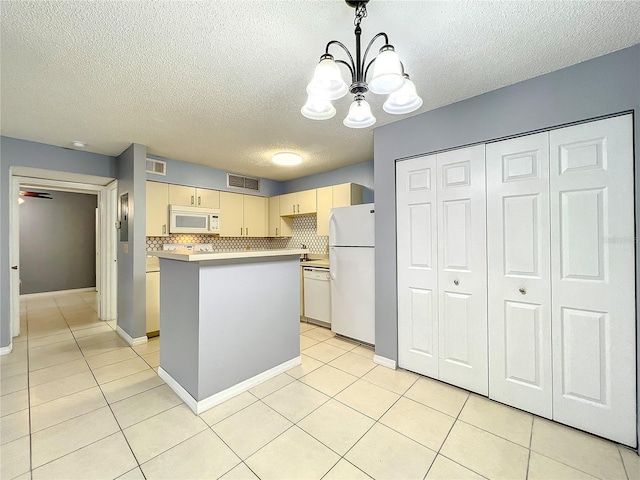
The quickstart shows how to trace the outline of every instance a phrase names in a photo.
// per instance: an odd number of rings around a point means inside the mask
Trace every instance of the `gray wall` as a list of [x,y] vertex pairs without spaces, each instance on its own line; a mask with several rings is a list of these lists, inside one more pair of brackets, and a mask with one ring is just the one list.
[[364,186],[363,199],[363,203],[372,203],[374,200],[374,163],[371,161],[337,169],[292,180],[284,183],[284,189],[282,193],[287,193],[300,191],[327,186],[351,182],[359,184]]
[[112,178],[116,178],[116,159],[113,157],[57,147],[3,136],[0,140],[0,347],[6,347],[11,343],[10,334],[9,274],[9,197],[10,167],[19,166],[74,173]]
[[[630,110],[635,112],[635,162],[640,166],[640,119],[640,45],[623,50],[429,112],[377,128],[374,133],[374,163],[376,202],[376,354],[397,360],[396,220],[395,207],[395,160],[403,158],[473,144]],[[640,195],[636,193],[636,235],[640,234]],[[636,252],[636,269],[640,272],[640,252]],[[640,192],[640,176],[636,174],[636,192]],[[638,330],[640,345],[640,324]]]
[[24,202],[20,206],[20,264],[21,294],[38,293],[92,287],[96,287],[96,219],[97,195],[56,191],[38,190],[29,187],[28,191],[45,192],[51,194],[52,200],[24,196]]
[[182,185],[226,191],[251,194],[262,196],[275,196],[283,193],[283,183],[268,179],[260,178],[260,191],[256,192],[240,189],[227,188],[227,171],[187,162],[151,155],[148,157],[161,160],[167,163],[166,168],[167,176],[146,173],[147,180]]
[[123,193],[128,193],[129,207],[128,238],[126,242],[118,241],[118,251],[117,255],[118,269],[118,284],[117,325],[133,338],[146,337],[146,200],[146,147],[138,144],[133,144],[117,158],[118,166],[118,199]]

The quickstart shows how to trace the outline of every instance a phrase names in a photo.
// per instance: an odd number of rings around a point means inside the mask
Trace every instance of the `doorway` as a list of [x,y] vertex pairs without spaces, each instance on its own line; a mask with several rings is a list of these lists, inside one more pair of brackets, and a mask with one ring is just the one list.
[[20,217],[19,207],[20,190],[26,187],[65,192],[92,194],[97,196],[96,227],[96,289],[98,293],[98,317],[103,320],[115,320],[117,315],[117,243],[115,226],[117,210],[117,180],[110,178],[16,167],[11,169],[10,216],[10,258],[12,269],[10,292],[11,337],[19,336],[20,332]]

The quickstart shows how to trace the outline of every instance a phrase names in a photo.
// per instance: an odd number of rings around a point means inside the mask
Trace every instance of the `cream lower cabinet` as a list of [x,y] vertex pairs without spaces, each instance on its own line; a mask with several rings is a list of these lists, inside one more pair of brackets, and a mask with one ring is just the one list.
[[280,196],[268,198],[269,210],[269,218],[268,222],[269,226],[268,237],[291,237],[293,233],[293,219],[290,217],[280,217]]
[[220,192],[220,237],[267,237],[268,209],[268,199],[263,197],[226,192]]
[[206,208],[220,208],[220,192],[215,190],[178,185],[171,184],[169,187],[169,204],[173,205],[196,206]]
[[157,336],[159,331],[160,283],[160,271],[146,272],[146,331],[149,336]]
[[319,188],[317,190],[317,236],[329,236],[329,216],[331,208],[362,204],[363,198],[363,186],[353,183],[335,185]]
[[168,223],[169,215],[168,207],[169,203],[169,185],[165,183],[146,181],[146,236],[165,236],[169,235]]
[[293,216],[315,214],[316,212],[316,189],[309,190],[280,195],[280,216]]

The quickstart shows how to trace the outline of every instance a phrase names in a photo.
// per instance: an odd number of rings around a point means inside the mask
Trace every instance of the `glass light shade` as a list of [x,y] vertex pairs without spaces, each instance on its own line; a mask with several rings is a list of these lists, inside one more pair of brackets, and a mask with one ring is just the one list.
[[343,124],[350,128],[366,128],[376,123],[376,119],[372,114],[370,107],[367,101],[363,99],[357,99],[350,105],[348,116],[344,119]]
[[307,87],[307,93],[319,99],[328,100],[335,100],[344,96],[348,91],[348,86],[344,81],[341,75],[340,69],[334,60],[330,58],[323,58],[316,67],[313,78]]
[[306,104],[301,109],[302,115],[313,120],[324,120],[332,118],[336,114],[336,110],[330,101],[318,99],[309,94]]
[[372,78],[368,85],[371,92],[378,94],[388,94],[398,89],[404,84],[403,71],[399,57],[392,47],[386,46],[379,53],[375,60]]
[[275,154],[272,158],[272,160],[275,164],[283,166],[294,166],[302,163],[302,157],[296,153],[288,152],[283,152]]
[[391,114],[404,114],[412,112],[416,110],[422,106],[423,101],[417,94],[415,86],[413,82],[409,78],[405,77],[405,83],[401,88],[391,93],[383,105],[384,111]]

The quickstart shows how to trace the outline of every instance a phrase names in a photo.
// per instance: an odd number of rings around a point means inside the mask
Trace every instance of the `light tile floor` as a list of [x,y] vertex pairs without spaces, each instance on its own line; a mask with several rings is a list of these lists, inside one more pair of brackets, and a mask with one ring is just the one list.
[[14,340],[14,352],[1,358],[0,479],[172,478],[281,479],[386,479],[462,479],[466,478],[545,479],[594,478],[640,480],[640,459],[635,452],[615,444],[403,370],[394,371],[374,364],[372,350],[336,337],[328,330],[301,322],[302,364],[196,417],[158,376],[159,339],[131,348],[116,335],[114,322],[101,322],[96,315],[96,295],[89,293],[32,298],[22,302],[22,335]]

